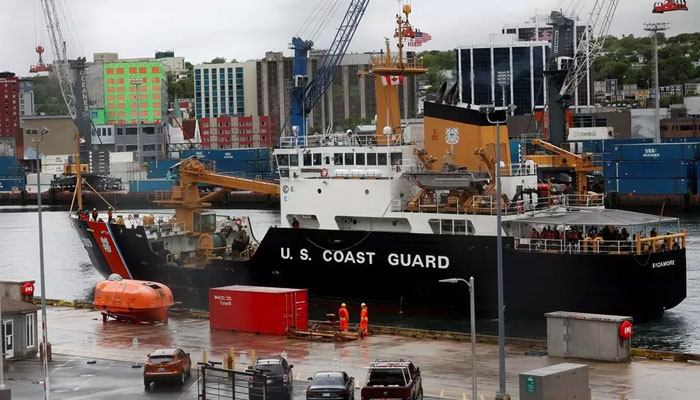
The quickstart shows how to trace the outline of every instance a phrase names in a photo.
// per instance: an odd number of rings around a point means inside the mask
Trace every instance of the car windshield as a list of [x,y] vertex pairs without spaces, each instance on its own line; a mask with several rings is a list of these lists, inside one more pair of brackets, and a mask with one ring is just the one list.
[[259,360],[255,367],[259,370],[273,374],[280,374],[280,375],[284,373],[281,365],[278,360]]
[[313,380],[312,385],[317,386],[344,386],[344,381],[342,376],[338,374],[324,374],[322,375],[316,375]]
[[377,368],[371,370],[368,380],[368,386],[389,386],[393,385],[404,386],[407,384],[404,374],[404,370],[401,368]]
[[152,356],[149,358],[149,362],[157,364],[161,364],[168,363],[172,362],[174,360],[174,356],[172,355],[154,355],[156,356]]

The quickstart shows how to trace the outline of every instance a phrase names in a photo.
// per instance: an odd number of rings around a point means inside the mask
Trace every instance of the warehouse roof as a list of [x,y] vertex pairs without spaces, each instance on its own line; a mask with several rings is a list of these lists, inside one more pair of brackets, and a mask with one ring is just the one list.
[[661,222],[677,222],[677,218],[667,217],[661,217],[654,215],[614,209],[602,209],[598,210],[574,212],[563,214],[557,214],[519,219],[512,222],[522,223],[556,225],[561,224],[594,226],[592,225],[602,226],[606,225],[623,226],[657,224]]
[[1,309],[2,313],[21,313],[35,311],[40,309],[40,307],[32,303],[17,300],[6,297],[2,298],[2,305]]

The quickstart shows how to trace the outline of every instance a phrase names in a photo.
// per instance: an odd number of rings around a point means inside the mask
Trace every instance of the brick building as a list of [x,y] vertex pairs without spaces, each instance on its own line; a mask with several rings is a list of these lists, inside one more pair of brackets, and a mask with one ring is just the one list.
[[274,146],[278,129],[275,117],[265,116],[247,116],[243,117],[221,116],[217,118],[201,118],[200,125],[202,144],[202,149],[227,149],[250,148],[268,148]]
[[0,137],[14,137],[18,128],[20,127],[20,89],[19,80],[14,73],[8,72],[0,72]]

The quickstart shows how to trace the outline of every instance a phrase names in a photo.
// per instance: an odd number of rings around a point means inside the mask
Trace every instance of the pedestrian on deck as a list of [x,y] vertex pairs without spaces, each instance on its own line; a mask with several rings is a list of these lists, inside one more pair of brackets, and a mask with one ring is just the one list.
[[368,336],[368,311],[367,306],[364,302],[361,305],[362,311],[361,309],[360,331],[360,337],[364,337]]
[[299,221],[295,218],[293,218],[292,224],[292,228],[295,229],[300,229],[300,225]]
[[96,221],[98,220],[98,215],[99,215],[96,209],[97,208],[93,208],[92,215],[93,220]]
[[108,223],[111,223],[113,220],[113,210],[111,206],[109,207],[108,208]]
[[339,322],[339,326],[341,331],[346,332],[348,331],[349,323],[349,314],[345,303],[342,303],[340,308],[338,312]]

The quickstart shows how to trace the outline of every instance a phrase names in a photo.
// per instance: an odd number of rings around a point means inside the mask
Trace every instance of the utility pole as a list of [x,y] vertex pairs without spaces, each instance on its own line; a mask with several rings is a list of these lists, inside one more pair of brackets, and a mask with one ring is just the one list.
[[500,125],[507,123],[509,113],[513,111],[514,109],[512,104],[506,107],[505,89],[510,83],[510,71],[498,71],[496,75],[497,85],[501,87],[502,93],[502,100],[504,116],[504,120],[491,120],[490,115],[495,112],[495,104],[488,106],[482,106],[479,111],[485,113],[489,122],[496,125],[496,158],[495,162],[496,196],[496,200],[497,260],[498,312],[498,332],[499,354],[499,390],[496,396],[496,400],[507,400],[511,397],[507,394],[505,374],[505,342],[504,305],[502,239],[502,198],[501,175],[501,152]]
[[669,29],[669,24],[664,22],[660,22],[658,23],[644,23],[644,30],[650,32],[653,37],[653,76],[655,119],[655,132],[654,143],[661,143],[660,132],[660,103],[659,80],[658,55],[658,38],[657,40],[658,33]]
[[142,161],[141,134],[141,126],[140,103],[140,86],[142,83],[141,79],[135,78],[130,79],[130,84],[136,87],[136,94],[135,96],[137,104],[137,141],[138,163],[138,176],[136,182],[137,193],[140,189],[139,184],[141,179]]
[[41,174],[40,161],[40,144],[45,134],[49,133],[49,129],[43,127],[40,131],[35,129],[27,130],[27,133],[34,136],[31,140],[36,143],[37,190],[38,216],[39,244],[40,273],[41,289],[42,331],[42,340],[41,347],[43,351],[44,387],[44,399],[48,400],[50,396],[49,374],[48,361],[48,343],[47,326],[46,303],[47,293],[46,295],[45,275],[44,260],[43,237],[42,210]]

